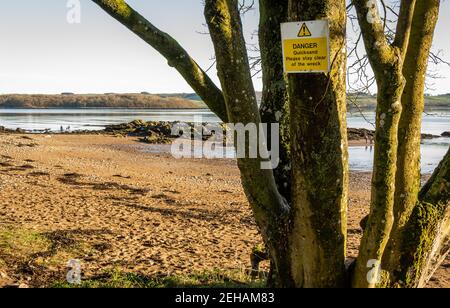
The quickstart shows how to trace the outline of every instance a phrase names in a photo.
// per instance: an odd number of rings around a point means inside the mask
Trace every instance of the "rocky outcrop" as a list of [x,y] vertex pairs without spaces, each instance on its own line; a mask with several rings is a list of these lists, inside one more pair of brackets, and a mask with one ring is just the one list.
[[148,143],[157,144],[165,144],[171,142],[172,138],[171,133],[172,125],[175,123],[163,122],[145,122],[141,120],[135,120],[133,122],[107,126],[104,131],[105,133],[117,135],[141,137],[140,141]]
[[4,127],[2,126],[0,126],[0,134],[2,133],[6,134],[19,133],[19,134],[27,132],[25,130],[18,128],[16,130],[12,130]]
[[375,131],[373,131],[365,129],[361,129],[349,128],[348,131],[348,139],[351,141],[365,139],[367,138],[370,139],[370,137],[373,141],[375,135]]
[[422,134],[422,140],[432,139],[439,138],[440,136],[429,134]]
[[[133,122],[115,125],[110,125],[105,128],[104,132],[108,134],[127,136],[140,137],[140,141],[153,144],[164,144],[171,143],[174,138],[181,136],[181,134],[172,134],[172,129],[181,122],[145,122],[141,120],[135,120]],[[196,125],[193,123],[185,123],[188,125],[191,132],[191,137],[196,136],[201,136],[204,141],[213,135],[207,129],[203,129],[203,131],[198,131]],[[221,128],[225,129],[224,124]],[[204,123],[202,124],[205,126],[208,124]]]
[[[374,140],[375,136],[375,131],[372,130],[362,129],[349,128],[348,131],[348,139],[351,140],[359,140],[368,138],[370,141],[370,139]],[[432,139],[441,137],[439,136],[430,134],[422,134],[422,140]],[[444,135],[445,133],[441,136],[446,137]]]

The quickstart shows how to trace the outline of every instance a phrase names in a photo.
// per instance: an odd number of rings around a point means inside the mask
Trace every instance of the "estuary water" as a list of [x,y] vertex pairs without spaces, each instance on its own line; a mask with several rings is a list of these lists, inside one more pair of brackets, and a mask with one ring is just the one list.
[[[218,118],[208,110],[193,110],[179,109],[175,110],[159,109],[43,109],[0,109],[0,125],[10,129],[20,128],[32,132],[52,131],[57,132],[61,127],[73,130],[102,130],[107,125],[124,123],[139,119],[147,121],[172,121],[191,122],[195,121],[210,122],[219,122]],[[424,173],[431,173],[436,167],[450,146],[450,138],[443,137],[424,141],[422,148],[422,169]],[[450,109],[445,110],[437,110],[424,115],[422,132],[439,136],[445,131],[450,131]],[[371,171],[373,163],[373,148],[364,147],[353,147],[349,148],[350,160],[350,169],[357,171]],[[374,129],[375,115],[373,111],[362,113],[348,113],[348,126],[352,128],[361,128]]]

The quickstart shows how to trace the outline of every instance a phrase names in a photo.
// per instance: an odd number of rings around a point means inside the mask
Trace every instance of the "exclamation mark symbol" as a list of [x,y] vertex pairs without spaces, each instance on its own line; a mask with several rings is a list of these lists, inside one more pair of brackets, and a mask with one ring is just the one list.
[[312,35],[306,24],[307,23],[303,23],[303,24],[298,34],[298,37],[308,37],[312,36]]

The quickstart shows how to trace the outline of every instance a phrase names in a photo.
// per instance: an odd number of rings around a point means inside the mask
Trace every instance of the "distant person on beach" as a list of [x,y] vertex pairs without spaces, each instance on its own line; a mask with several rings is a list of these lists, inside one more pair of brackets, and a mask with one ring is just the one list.
[[369,138],[368,135],[366,131],[364,131],[363,134],[363,136],[366,142],[366,146],[369,142]]
[[370,145],[368,144],[372,145],[374,144],[374,140],[372,135],[367,133],[368,132],[364,131],[364,135],[363,136],[366,142],[366,145]]
[[70,133],[71,129],[71,126],[68,126],[67,128],[67,132],[68,130]]
[[60,128],[60,131],[61,133],[64,132],[64,129],[62,125]]

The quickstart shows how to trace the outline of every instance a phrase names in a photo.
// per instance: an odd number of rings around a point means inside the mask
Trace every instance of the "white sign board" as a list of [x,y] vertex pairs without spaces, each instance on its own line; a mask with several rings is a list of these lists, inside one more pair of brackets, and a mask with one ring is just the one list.
[[330,72],[329,31],[329,25],[328,20],[316,20],[314,21],[307,21],[283,23],[281,25],[284,71],[286,73],[299,73]]

